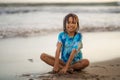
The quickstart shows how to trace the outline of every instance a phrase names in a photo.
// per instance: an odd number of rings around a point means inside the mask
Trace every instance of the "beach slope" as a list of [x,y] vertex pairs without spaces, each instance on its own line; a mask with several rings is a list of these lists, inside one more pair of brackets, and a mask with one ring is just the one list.
[[25,77],[29,79],[30,80],[35,80],[33,79],[37,80],[35,79],[40,80],[120,80],[120,58],[115,58],[117,59],[114,59],[106,61],[94,63],[91,63],[90,66],[83,70],[78,72],[73,72],[72,74],[68,73],[63,75],[59,74],[53,74],[50,72],[42,74],[23,74],[22,77]]

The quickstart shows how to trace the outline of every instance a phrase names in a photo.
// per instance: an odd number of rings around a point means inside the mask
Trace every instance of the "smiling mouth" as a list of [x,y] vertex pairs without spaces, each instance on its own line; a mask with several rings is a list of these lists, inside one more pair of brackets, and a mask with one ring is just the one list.
[[75,28],[73,27],[68,27],[68,29],[73,30]]

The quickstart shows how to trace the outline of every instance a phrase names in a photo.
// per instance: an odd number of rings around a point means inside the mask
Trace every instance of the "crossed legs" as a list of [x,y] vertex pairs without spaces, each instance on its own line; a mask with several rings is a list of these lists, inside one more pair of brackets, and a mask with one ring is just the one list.
[[[72,68],[74,70],[79,70],[83,69],[89,65],[89,61],[87,59],[83,59],[79,61],[69,67],[70,68]],[[52,66],[54,66],[55,61],[55,57],[49,55],[45,53],[42,53],[40,57],[40,59],[44,61],[46,63]],[[58,65],[59,69],[62,69],[65,65],[65,63],[61,60],[59,58],[59,67]]]

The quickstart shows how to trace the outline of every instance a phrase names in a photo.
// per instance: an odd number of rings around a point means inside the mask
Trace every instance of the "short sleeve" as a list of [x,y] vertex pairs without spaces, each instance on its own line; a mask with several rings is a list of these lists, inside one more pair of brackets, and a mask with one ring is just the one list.
[[59,32],[58,38],[58,42],[63,44],[64,34],[62,31],[60,34]]
[[78,52],[79,48],[81,48],[82,44],[82,37],[81,33],[77,33],[74,38],[74,44],[72,48],[73,49],[71,50],[76,49]]

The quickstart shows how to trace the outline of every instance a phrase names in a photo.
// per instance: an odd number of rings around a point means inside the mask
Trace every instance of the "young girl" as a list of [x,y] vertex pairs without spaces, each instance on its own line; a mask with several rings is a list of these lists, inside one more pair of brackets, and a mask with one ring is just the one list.
[[[68,71],[79,70],[83,69],[89,65],[89,61],[86,59],[82,59],[82,54],[81,50],[82,46],[82,37],[81,33],[77,32],[79,31],[79,20],[77,16],[77,15],[71,13],[67,15],[66,15],[63,22],[63,32],[62,32],[58,35],[58,39],[56,51],[55,57],[53,57],[45,53],[42,53],[40,57],[43,61],[52,66],[53,66],[53,71],[57,73],[65,74]],[[61,59],[59,59],[60,55],[61,52]]]

